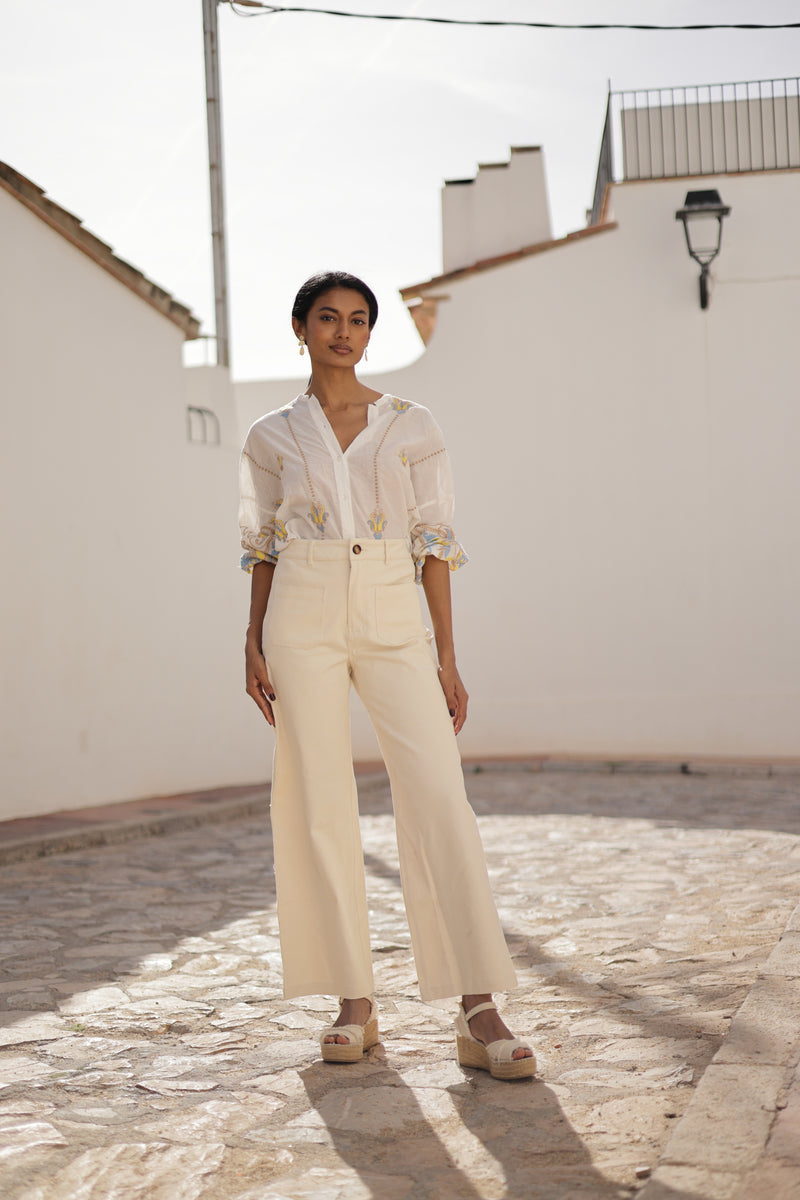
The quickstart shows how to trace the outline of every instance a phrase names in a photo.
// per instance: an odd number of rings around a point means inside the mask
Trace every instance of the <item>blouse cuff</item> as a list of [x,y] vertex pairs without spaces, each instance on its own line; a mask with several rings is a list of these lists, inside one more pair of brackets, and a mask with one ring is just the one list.
[[419,525],[412,533],[411,553],[415,564],[415,581],[420,584],[422,577],[422,569],[425,558],[431,555],[448,563],[451,571],[457,570],[469,561],[468,556],[455,537],[454,530],[447,525],[431,526]]
[[267,553],[256,551],[250,551],[242,555],[240,562],[241,569],[250,574],[259,562],[277,563],[277,556]]

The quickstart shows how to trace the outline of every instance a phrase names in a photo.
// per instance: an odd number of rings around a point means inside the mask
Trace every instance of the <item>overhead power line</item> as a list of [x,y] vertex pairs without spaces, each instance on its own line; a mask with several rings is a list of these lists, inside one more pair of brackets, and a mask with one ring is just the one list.
[[800,29],[800,21],[775,23],[698,23],[678,25],[631,23],[572,23],[442,17],[405,14],[367,13],[293,5],[273,5],[257,0],[225,0],[239,16],[253,16],[287,14],[312,14],[351,19],[423,23],[445,25],[479,27],[524,28],[547,30],[585,30],[677,31],[740,30]]

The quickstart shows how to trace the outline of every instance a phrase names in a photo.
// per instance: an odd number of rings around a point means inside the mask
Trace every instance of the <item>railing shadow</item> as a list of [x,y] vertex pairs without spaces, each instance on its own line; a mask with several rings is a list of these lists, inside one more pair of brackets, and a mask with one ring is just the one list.
[[[751,829],[800,835],[800,774],[767,777],[704,773],[701,767],[687,775],[675,768],[635,771],[543,770],[521,764],[465,765],[465,781],[471,805],[478,815],[556,816],[567,815],[647,820],[663,826],[693,829]],[[382,787],[377,779],[360,796],[360,811],[369,815],[392,812],[387,782]]]

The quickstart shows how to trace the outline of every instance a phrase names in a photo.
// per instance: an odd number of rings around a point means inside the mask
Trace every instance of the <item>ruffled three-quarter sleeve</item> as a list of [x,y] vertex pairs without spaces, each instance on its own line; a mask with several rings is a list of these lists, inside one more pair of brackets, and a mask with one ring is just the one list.
[[243,553],[240,562],[241,568],[250,574],[258,562],[277,562],[276,542],[286,539],[283,523],[276,518],[282,499],[282,484],[278,456],[265,445],[253,437],[251,432],[242,451],[240,462],[240,492],[239,521]]
[[415,566],[416,581],[420,582],[425,558],[431,555],[449,563],[452,572],[468,563],[468,556],[456,537],[453,527],[454,499],[451,469],[441,430],[430,414],[426,414],[426,435],[423,443],[416,447],[414,453],[409,455],[409,467],[416,505],[410,528],[411,551]]

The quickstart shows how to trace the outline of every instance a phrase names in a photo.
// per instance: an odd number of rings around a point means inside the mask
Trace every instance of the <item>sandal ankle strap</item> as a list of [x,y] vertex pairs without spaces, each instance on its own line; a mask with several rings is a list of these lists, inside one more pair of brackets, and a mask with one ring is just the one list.
[[497,1010],[496,1002],[490,1001],[475,1005],[470,1011],[465,1013],[465,1019],[468,1024],[472,1017],[483,1011],[493,1010]]

